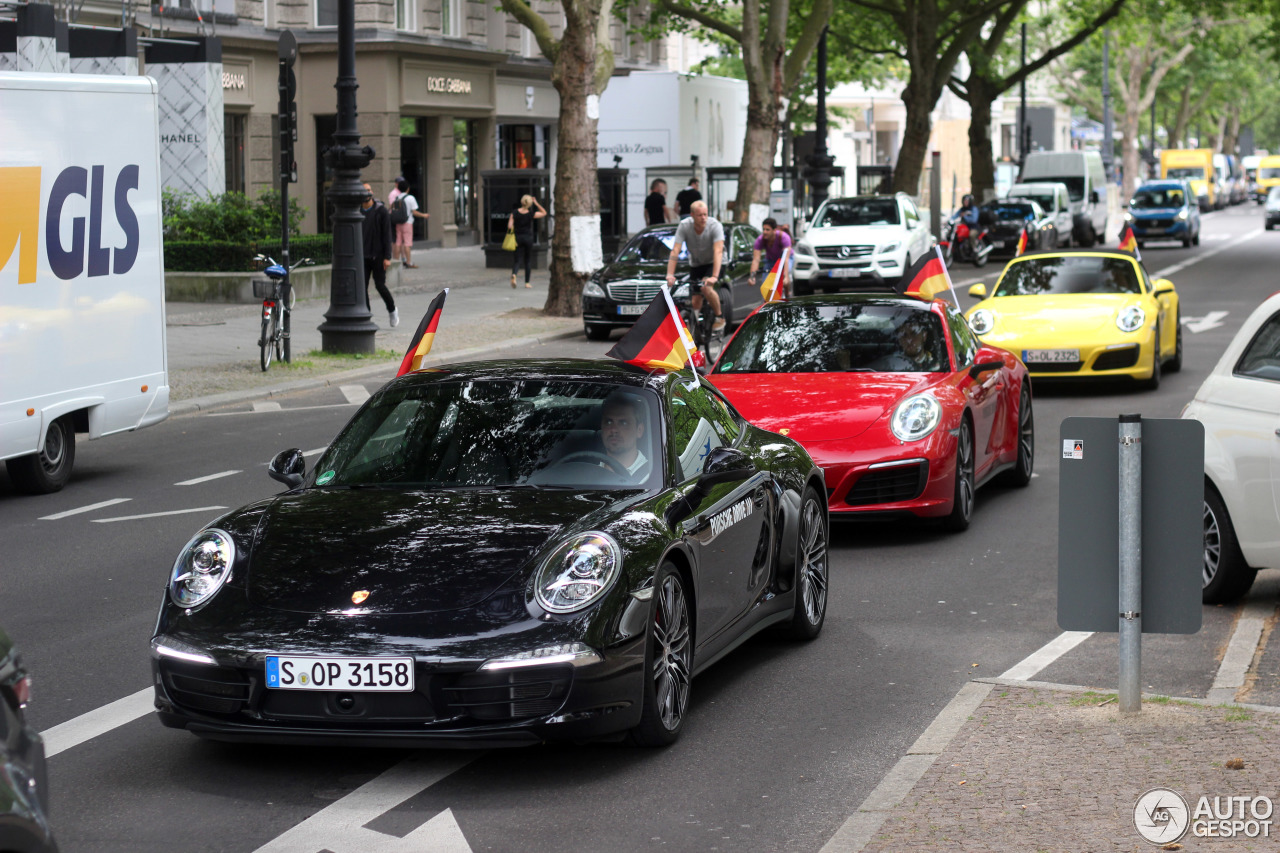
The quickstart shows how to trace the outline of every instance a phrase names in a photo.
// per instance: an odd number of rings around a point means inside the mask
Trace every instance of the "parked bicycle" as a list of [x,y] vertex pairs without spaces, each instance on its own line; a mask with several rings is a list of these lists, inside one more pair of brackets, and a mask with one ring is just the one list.
[[[715,319],[714,310],[707,299],[703,298],[700,310],[696,314],[692,306],[691,296],[694,291],[692,283],[686,282],[679,285],[672,293],[673,300],[683,320],[693,337],[696,350],[702,352],[705,360],[702,371],[709,370],[719,356],[723,346],[726,329],[718,331],[713,330]],[[717,280],[711,283],[716,287],[721,283]]]
[[273,359],[283,360],[287,348],[286,317],[292,310],[296,297],[289,280],[290,272],[300,266],[313,263],[311,258],[303,258],[287,268],[268,256],[259,254],[253,259],[257,262],[268,264],[263,271],[269,280],[257,280],[253,281],[254,297],[263,299],[261,329],[259,342],[261,370],[267,371]]

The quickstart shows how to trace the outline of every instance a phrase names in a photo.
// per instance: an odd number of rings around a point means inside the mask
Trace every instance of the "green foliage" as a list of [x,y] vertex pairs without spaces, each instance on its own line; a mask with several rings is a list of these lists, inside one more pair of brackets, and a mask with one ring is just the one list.
[[[259,253],[281,260],[283,252],[279,238],[243,241],[193,240],[166,240],[164,245],[165,267],[167,271],[188,272],[250,272],[259,268],[252,258]],[[332,263],[332,236],[328,234],[291,236],[290,255],[293,260],[309,257],[317,264]]]
[[[166,240],[189,241],[215,241],[247,243],[251,241],[280,238],[280,193],[273,189],[264,192],[255,200],[251,200],[243,193],[229,192],[219,196],[204,198],[165,190],[161,201]],[[296,235],[306,210],[298,204],[296,198],[290,198],[290,233]]]

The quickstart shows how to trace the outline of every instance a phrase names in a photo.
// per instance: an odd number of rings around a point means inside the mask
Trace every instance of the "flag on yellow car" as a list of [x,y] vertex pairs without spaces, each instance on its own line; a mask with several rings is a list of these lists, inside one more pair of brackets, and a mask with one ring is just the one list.
[[1135,235],[1131,226],[1126,224],[1121,233],[1119,248],[1120,250],[1133,253],[1138,260],[1141,260],[1140,252]]
[[1028,236],[1027,229],[1024,227],[1021,232],[1017,245],[1015,256],[1021,256],[1026,251],[1028,243]]

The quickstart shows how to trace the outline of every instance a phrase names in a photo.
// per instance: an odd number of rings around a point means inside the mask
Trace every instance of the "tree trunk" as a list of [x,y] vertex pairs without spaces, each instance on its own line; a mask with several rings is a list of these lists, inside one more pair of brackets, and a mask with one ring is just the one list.
[[[768,87],[757,86],[749,82],[749,99],[744,146],[739,172],[738,190],[733,211],[733,222],[748,222],[751,204],[768,204],[775,157],[780,132],[779,115],[779,104]],[[765,89],[761,93],[754,89]]]
[[589,117],[588,100],[598,96],[596,89],[597,27],[588,10],[582,10],[583,21],[573,21],[566,6],[566,21],[552,73],[552,80],[560,99],[556,172],[552,213],[556,215],[552,240],[549,290],[544,309],[549,316],[580,316],[582,289],[589,275],[603,264],[600,235],[597,154],[598,105]]
[[1239,105],[1233,104],[1228,107],[1228,115],[1222,150],[1226,154],[1236,155],[1238,146],[1241,121],[1241,113]]
[[1184,140],[1192,113],[1191,100],[1192,84],[1188,83],[1183,89],[1175,119],[1174,125],[1169,134],[1168,141],[1170,148],[1179,148],[1184,147]]
[[[930,86],[914,78],[903,91],[902,97],[906,110],[905,128],[893,176],[893,190],[917,197],[920,192],[920,183],[931,134],[931,112],[937,100]],[[931,79],[936,62],[913,63],[911,76]],[[917,67],[921,64],[929,65],[927,70]]]
[[1123,135],[1122,154],[1123,183],[1121,187],[1121,205],[1126,204],[1136,187],[1140,172],[1140,155],[1138,141],[1142,111],[1137,103],[1126,103],[1119,123]]
[[969,131],[969,144],[971,161],[972,193],[979,203],[995,197],[995,176],[993,143],[990,135],[993,95],[988,81],[971,73],[966,85],[971,112]]

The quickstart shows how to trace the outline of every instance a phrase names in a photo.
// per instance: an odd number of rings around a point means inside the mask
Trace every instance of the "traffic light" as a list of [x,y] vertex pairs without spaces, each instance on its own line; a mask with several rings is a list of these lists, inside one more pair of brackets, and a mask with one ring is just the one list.
[[293,68],[297,53],[296,39],[290,31],[286,30],[281,34],[278,45],[279,65],[279,104],[278,123],[279,129],[280,171],[282,183],[296,183],[298,179],[294,147],[298,137],[297,129],[298,121],[296,99],[296,79]]

